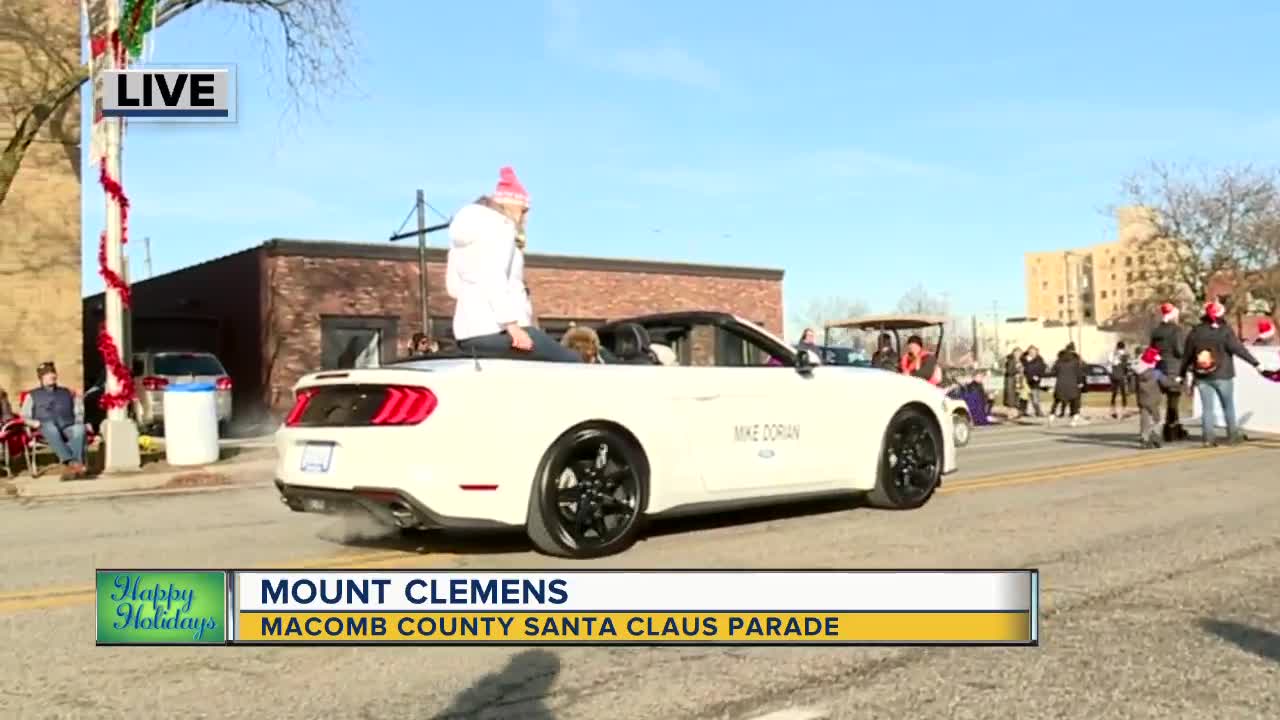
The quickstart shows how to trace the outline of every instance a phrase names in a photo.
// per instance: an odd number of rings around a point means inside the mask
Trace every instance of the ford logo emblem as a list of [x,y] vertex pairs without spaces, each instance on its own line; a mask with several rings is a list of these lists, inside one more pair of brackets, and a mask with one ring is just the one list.
[[765,448],[758,451],[758,454],[760,458],[767,459],[773,458],[775,454],[772,449]]

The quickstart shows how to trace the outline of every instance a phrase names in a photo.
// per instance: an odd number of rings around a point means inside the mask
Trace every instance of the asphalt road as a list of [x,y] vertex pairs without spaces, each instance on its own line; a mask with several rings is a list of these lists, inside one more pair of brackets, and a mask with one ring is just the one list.
[[181,495],[0,505],[0,643],[11,651],[0,655],[0,717],[542,718],[812,720],[819,718],[1274,718],[1280,690],[1280,444],[1208,450],[1192,445],[1145,453],[1133,449],[1131,427],[1102,426],[1072,430],[1002,429],[979,432],[941,495],[919,512],[892,513],[829,505],[662,526],[631,552],[598,565],[661,567],[1038,567],[1043,575],[1042,647],[1011,649],[741,649],[261,648],[94,648],[90,572],[96,567],[286,566],[355,567],[553,567],[571,565],[532,554],[520,538],[403,541],[379,536],[372,527],[286,512],[268,488]]

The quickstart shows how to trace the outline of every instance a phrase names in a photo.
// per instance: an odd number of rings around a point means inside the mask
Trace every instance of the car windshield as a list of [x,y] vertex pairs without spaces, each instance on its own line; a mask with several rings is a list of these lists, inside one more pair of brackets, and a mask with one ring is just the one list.
[[168,353],[155,355],[154,360],[154,373],[163,376],[217,376],[224,375],[225,371],[216,357],[208,354],[186,353]]

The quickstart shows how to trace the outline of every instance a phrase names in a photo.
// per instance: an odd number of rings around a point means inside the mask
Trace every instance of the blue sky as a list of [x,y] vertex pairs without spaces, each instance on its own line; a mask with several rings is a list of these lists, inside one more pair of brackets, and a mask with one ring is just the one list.
[[[214,7],[181,17],[156,33],[152,63],[237,63],[239,70],[239,121],[235,126],[131,124],[125,144],[125,186],[133,202],[131,267],[142,274],[142,236],[150,236],[155,273],[250,247],[272,236],[379,242],[399,226],[422,187],[430,204],[447,214],[492,186],[499,166],[513,164],[534,198],[529,237],[532,251],[781,267],[789,316],[817,297],[842,296],[888,310],[917,282],[949,296],[957,313],[989,312],[994,300],[1010,315],[1024,310],[1022,252],[1107,241],[1114,228],[1101,209],[1117,199],[1120,178],[1151,160],[1272,163],[1280,159],[1280,100],[1274,91],[1280,4],[1235,1],[1026,3],[707,2],[570,0],[467,3],[355,0],[357,57],[353,86],[317,114],[290,123],[256,44],[233,9]],[[85,292],[99,292],[95,253],[103,216],[103,195],[91,180],[84,192]]]

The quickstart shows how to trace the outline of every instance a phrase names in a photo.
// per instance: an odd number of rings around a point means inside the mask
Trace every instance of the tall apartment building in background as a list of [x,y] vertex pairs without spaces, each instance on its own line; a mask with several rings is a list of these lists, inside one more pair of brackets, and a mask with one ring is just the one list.
[[1150,302],[1149,282],[1154,271],[1151,252],[1145,241],[1152,237],[1154,230],[1149,209],[1137,207],[1125,207],[1116,212],[1117,241],[1069,250],[1026,253],[1024,261],[1028,316],[1051,322],[1108,325],[1143,311],[1143,305]]
[[[40,362],[54,360],[66,385],[77,388],[82,384],[81,182],[80,102],[78,97],[48,120],[29,148],[0,210],[0,341],[0,385],[15,403],[19,392],[36,384],[35,369]],[[44,17],[33,19],[27,27],[40,28],[45,21],[54,31],[40,37],[25,39],[20,26],[0,40],[0,71],[6,79],[0,91],[0,101],[27,107],[31,98],[61,79],[46,72],[40,53],[61,53],[73,67],[80,62],[80,4],[61,0],[28,0],[11,5],[15,0],[0,0],[4,12],[43,12]],[[13,137],[18,114],[6,111],[0,114],[0,144]]]

